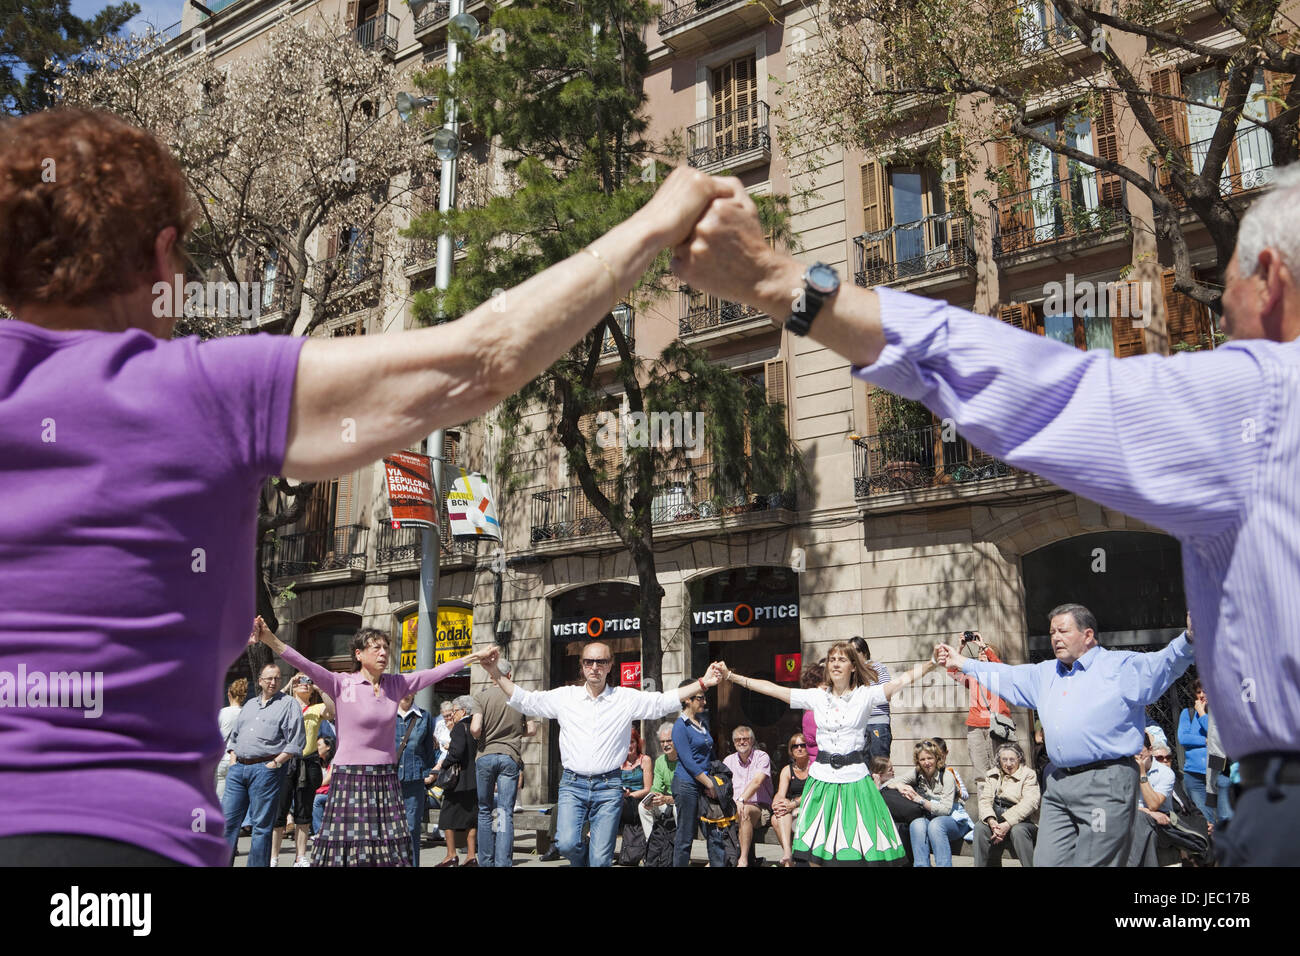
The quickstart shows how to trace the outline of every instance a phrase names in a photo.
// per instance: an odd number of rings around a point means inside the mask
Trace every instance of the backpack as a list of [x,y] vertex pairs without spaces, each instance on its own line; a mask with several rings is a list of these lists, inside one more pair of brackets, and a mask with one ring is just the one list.
[[701,822],[724,827],[732,826],[737,822],[734,795],[734,786],[731,772],[721,761],[713,760],[707,775],[712,779],[715,795],[711,798],[702,791],[700,796],[699,815]]
[[616,865],[625,866],[638,866],[647,854],[647,840],[642,825],[639,821],[623,825],[621,836],[621,846]]
[[656,816],[649,839],[646,844],[644,863],[645,867],[672,867],[676,835],[676,823],[674,814],[662,814]]

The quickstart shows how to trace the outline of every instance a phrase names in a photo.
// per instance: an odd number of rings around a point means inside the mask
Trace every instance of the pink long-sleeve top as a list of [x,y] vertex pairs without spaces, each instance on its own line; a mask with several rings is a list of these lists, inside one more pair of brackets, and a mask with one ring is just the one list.
[[281,656],[300,671],[310,676],[321,689],[335,700],[338,748],[334,761],[335,766],[395,764],[396,760],[395,730],[398,705],[403,698],[458,672],[467,665],[464,658],[431,669],[402,674],[384,673],[381,679],[381,695],[375,696],[371,683],[363,671],[352,673],[333,672],[307,659],[293,648],[286,646]]

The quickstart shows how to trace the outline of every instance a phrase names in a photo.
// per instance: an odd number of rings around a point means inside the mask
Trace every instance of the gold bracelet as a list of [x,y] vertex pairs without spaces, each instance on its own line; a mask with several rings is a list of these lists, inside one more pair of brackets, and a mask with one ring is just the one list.
[[602,267],[610,277],[614,293],[614,302],[609,311],[612,313],[619,300],[619,284],[614,272],[606,260],[597,251],[590,247],[584,247],[582,251],[587,253],[593,257]]

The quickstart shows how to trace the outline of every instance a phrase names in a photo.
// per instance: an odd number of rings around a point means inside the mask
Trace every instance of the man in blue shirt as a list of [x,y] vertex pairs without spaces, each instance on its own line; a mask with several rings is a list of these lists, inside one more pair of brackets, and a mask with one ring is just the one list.
[[1106,650],[1096,645],[1097,620],[1087,608],[1077,604],[1065,604],[1050,612],[1050,637],[1056,660],[1015,666],[968,659],[948,645],[940,645],[938,656],[1011,704],[1036,709],[1044,729],[1046,746],[1054,767],[1043,796],[1034,866],[1124,866],[1128,860],[1138,799],[1140,770],[1133,756],[1144,749],[1144,708],[1157,700],[1193,660],[1188,633],[1178,636],[1162,651],[1148,654]]

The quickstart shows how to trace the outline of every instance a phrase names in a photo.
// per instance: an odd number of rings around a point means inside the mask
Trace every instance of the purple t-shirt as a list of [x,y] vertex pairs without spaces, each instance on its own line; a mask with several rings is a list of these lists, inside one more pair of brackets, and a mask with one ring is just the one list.
[[227,865],[231,859],[212,779],[223,746],[217,724],[224,674],[243,649],[254,612],[256,505],[260,483],[282,466],[300,339],[263,335],[210,341],[160,341],[143,332],[50,331],[18,321],[0,321],[0,723],[0,836],[49,832],[98,836],[134,844],[188,865]]

